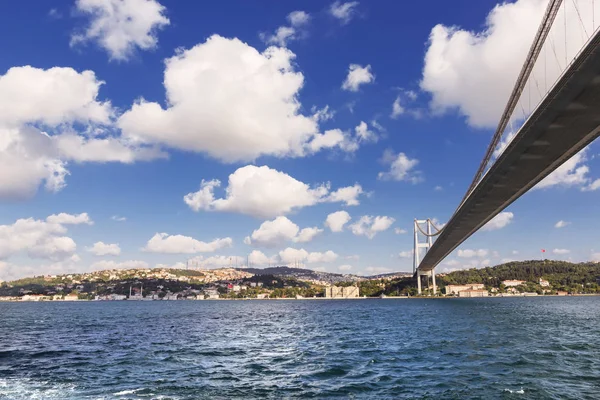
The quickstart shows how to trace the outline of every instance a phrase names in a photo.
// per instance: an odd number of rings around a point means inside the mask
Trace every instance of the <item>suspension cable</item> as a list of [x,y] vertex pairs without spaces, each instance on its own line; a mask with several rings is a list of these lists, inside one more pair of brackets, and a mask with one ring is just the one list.
[[420,232],[424,235],[428,237],[434,237],[439,235],[442,231],[442,229],[438,229],[432,222],[430,219],[427,220],[435,230],[438,232],[431,234],[424,232],[418,223],[415,224]]
[[508,123],[516,106],[542,47],[560,7],[562,0],[550,0],[542,20],[530,49],[509,99],[500,119],[499,123],[489,146],[472,182],[457,209],[458,210],[479,182]]

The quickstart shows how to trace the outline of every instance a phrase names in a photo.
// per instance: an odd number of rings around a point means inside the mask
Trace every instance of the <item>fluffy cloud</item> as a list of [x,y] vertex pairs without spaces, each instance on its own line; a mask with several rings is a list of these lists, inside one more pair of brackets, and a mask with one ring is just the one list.
[[323,232],[323,229],[321,229],[317,227],[306,227],[308,228],[303,228],[293,240],[294,242],[299,243],[304,243],[312,241],[317,235]]
[[560,220],[554,225],[556,229],[557,228],[561,228],[565,227],[570,224],[570,222],[562,220]]
[[511,212],[501,212],[492,219],[481,228],[485,231],[490,231],[499,229],[503,228],[509,224],[513,220],[514,214]]
[[281,26],[276,30],[274,34],[261,34],[261,39],[268,44],[274,44],[282,47],[286,47],[288,42],[297,39],[306,33],[302,30],[310,20],[309,14],[303,11],[294,11],[287,15],[287,18],[290,24],[289,26]]
[[99,270],[122,269],[145,269],[149,268],[148,262],[137,260],[130,260],[118,262],[111,260],[102,260],[96,262],[91,265],[92,270]]
[[[0,225],[0,259],[7,259],[25,252],[29,257],[55,260],[53,261],[65,260],[75,255],[76,248],[76,244],[73,239],[65,235],[67,228],[60,223],[51,221],[62,220],[56,216],[50,216],[46,221],[30,218],[17,220],[13,225]],[[65,224],[82,222],[61,218]],[[69,214],[58,214],[65,216]]]
[[359,4],[359,1],[344,2],[336,1],[330,5],[329,10],[330,15],[339,20],[344,25],[350,22],[356,14],[356,8]]
[[325,222],[325,226],[329,228],[333,232],[339,232],[343,231],[344,225],[350,221],[351,217],[348,212],[344,211],[339,211],[332,213],[327,216]]
[[334,261],[339,257],[336,253],[330,250],[325,252],[309,252],[304,249],[297,249],[289,247],[279,252],[279,257],[281,262],[285,264],[291,264],[295,262],[305,262],[310,264],[317,263],[329,263]]
[[269,257],[260,251],[256,250],[254,250],[248,255],[248,260],[251,265],[268,265],[273,264],[277,261],[275,256]]
[[218,255],[216,256],[207,257],[201,256],[197,256],[189,260],[189,265],[197,268],[201,268],[205,269],[210,268],[217,268],[240,267],[244,267],[246,262],[246,258],[238,256],[228,256]]
[[144,50],[154,49],[157,45],[157,31],[170,23],[169,19],[164,15],[166,10],[157,0],[76,0],[76,10],[89,17],[89,24],[84,31],[71,35],[71,46],[88,41],[94,41],[101,47],[107,51],[111,60],[128,60],[137,48]]
[[376,133],[368,128],[368,124],[363,121],[361,121],[358,126],[355,127],[355,134],[358,141],[363,142],[375,142],[379,139]]
[[556,248],[552,250],[553,254],[562,255],[569,254],[570,252],[570,250],[566,249]]
[[118,244],[110,244],[100,241],[95,243],[92,247],[87,249],[88,251],[97,256],[104,256],[108,255],[117,256],[121,254],[121,250]]
[[389,118],[396,119],[402,115],[407,114],[412,116],[415,118],[421,118],[421,111],[418,109],[406,108],[405,104],[413,102],[417,99],[417,94],[414,90],[409,90],[399,89],[402,91],[397,96],[392,105],[392,111]]
[[454,108],[467,117],[469,124],[474,126],[491,127],[496,125],[530,46],[547,3],[542,0],[519,0],[514,3],[504,3],[494,8],[487,17],[484,32],[472,32],[437,24],[430,33],[428,49],[426,53],[421,88],[431,93],[432,97],[431,107],[434,111],[441,112]]
[[457,255],[458,257],[465,258],[470,258],[477,257],[482,258],[487,256],[488,254],[488,250],[484,249],[473,250],[471,249],[459,249]]
[[[83,162],[132,162],[138,159],[151,159],[165,156],[163,152],[150,148],[137,146],[120,137],[107,136],[100,138],[94,136],[100,127],[111,123],[114,112],[110,102],[98,101],[98,92],[103,82],[98,80],[92,71],[78,72],[71,68],[54,67],[46,70],[26,66],[10,68],[5,75],[0,76],[0,198],[18,199],[32,197],[42,183],[52,193],[61,190],[66,184],[65,180],[69,172],[67,168],[68,161]],[[71,127],[75,124],[83,127],[83,136],[78,136]],[[52,134],[41,131],[41,127],[47,128]]]
[[372,74],[370,65],[363,67],[357,64],[350,64],[347,77],[346,78],[342,85],[342,89],[355,92],[359,90],[360,85],[372,83],[375,79],[375,76]]
[[211,242],[203,242],[188,236],[178,235],[170,235],[166,233],[156,233],[147,243],[143,250],[149,252],[171,254],[190,254],[204,252],[213,252],[219,249],[232,246],[233,241],[229,237],[220,239],[216,239]]
[[298,94],[304,83],[304,76],[295,70],[292,62],[296,55],[284,48],[270,47],[261,53],[242,41],[214,35],[205,42],[180,52],[166,61],[164,79],[168,108],[163,108],[159,103],[140,100],[119,118],[118,123],[125,136],[139,142],[164,144],[179,149],[206,153],[224,162],[251,161],[262,155],[270,155],[278,157],[301,156],[311,152],[310,141],[319,134],[319,112],[314,116],[302,115]]
[[349,226],[351,230],[354,235],[362,235],[366,236],[371,239],[379,232],[387,230],[395,221],[395,219],[387,216],[380,216],[372,217],[374,216],[365,215],[360,218],[357,222]]
[[123,222],[127,220],[127,218],[125,217],[120,216],[116,215],[112,215],[114,216],[111,216],[111,220],[113,220],[119,222]]
[[343,271],[348,271],[352,269],[353,269],[352,265],[345,264],[343,265],[338,266],[338,270]]
[[402,251],[397,255],[401,258],[412,258],[413,256],[413,250],[409,250],[407,251]]
[[79,73],[73,69],[56,67],[45,70],[27,66],[10,68],[5,75],[0,76],[0,126],[14,128],[26,123],[35,122],[51,126],[77,121],[84,123],[108,123],[113,113],[110,102],[101,102],[97,100],[99,89],[104,82],[97,80],[93,71],[84,71]]
[[[421,88],[432,95],[431,108],[438,113],[455,108],[465,117],[470,125],[480,127],[495,127],[503,110],[536,32],[548,2],[544,0],[520,0],[513,2],[505,2],[493,8],[486,18],[484,29],[478,33],[439,24],[432,29],[425,58]],[[581,48],[583,41],[588,39],[581,28],[580,17],[585,22],[588,33],[593,31],[591,15],[600,13],[600,5],[589,2],[580,2],[577,9],[570,4],[561,9],[532,73],[543,90],[554,82],[564,68],[565,52],[565,40],[569,59]],[[531,81],[532,88],[526,96],[531,96],[531,106],[536,105],[541,95]],[[528,105],[524,104],[525,112],[529,112]],[[547,63],[542,55],[548,53]],[[566,22],[563,11],[566,7]],[[563,60],[561,65],[555,60]],[[565,36],[564,26],[568,31]]]
[[312,228],[305,228],[301,230],[299,227],[285,216],[280,216],[271,221],[266,221],[262,223],[259,229],[255,230],[250,237],[246,238],[245,243],[259,246],[274,247],[279,245],[287,241],[291,241],[299,243],[309,242],[318,234],[324,231],[316,227]]
[[588,190],[592,189],[592,184],[590,178],[588,177],[589,167],[583,163],[586,161],[585,149],[575,155],[559,167],[553,172],[537,184],[533,189],[542,189],[555,186],[570,187],[579,187],[583,190]]
[[382,160],[383,163],[390,166],[390,170],[386,172],[381,172],[377,175],[379,179],[386,180],[407,181],[415,184],[423,180],[422,175],[420,171],[413,170],[420,161],[416,159],[411,159],[403,153],[401,152],[396,155],[390,150],[384,152]]
[[289,175],[266,166],[259,167],[251,165],[240,168],[230,175],[225,198],[215,198],[214,190],[221,185],[219,180],[202,181],[200,191],[189,193],[184,196],[184,202],[191,208],[196,211],[202,210],[211,211],[236,212],[262,218],[270,218],[286,214],[301,208],[323,202],[342,202],[348,205],[359,205],[358,196],[363,192],[361,186],[357,184],[351,187],[341,188],[331,193],[329,184],[317,186],[313,188]]
[[93,225],[93,222],[87,213],[73,214],[63,213],[58,214],[54,214],[47,217],[47,222],[55,224],[74,224],[72,225],[82,224]]

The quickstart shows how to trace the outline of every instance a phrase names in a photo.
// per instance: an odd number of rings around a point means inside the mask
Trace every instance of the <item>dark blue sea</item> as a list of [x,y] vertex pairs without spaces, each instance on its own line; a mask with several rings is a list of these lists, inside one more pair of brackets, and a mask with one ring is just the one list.
[[330,398],[355,399],[600,399],[600,297],[539,298],[317,300],[124,302],[0,303],[0,399],[263,399]]

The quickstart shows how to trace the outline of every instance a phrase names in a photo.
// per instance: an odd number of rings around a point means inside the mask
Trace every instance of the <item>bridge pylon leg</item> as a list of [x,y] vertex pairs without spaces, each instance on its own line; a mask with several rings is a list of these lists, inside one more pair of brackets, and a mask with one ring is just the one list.
[[[429,277],[432,277],[433,295],[436,295],[437,291],[437,287],[435,277],[435,273],[434,269],[426,272],[421,272],[419,269],[421,254],[425,254],[433,245],[433,238],[436,234],[432,233],[432,224],[431,219],[421,220],[414,219],[414,238],[413,261],[413,271],[417,277],[417,283],[418,295],[422,294],[422,276],[427,276],[427,289],[430,290]],[[425,242],[420,241],[419,232],[421,232],[421,236],[425,236]],[[426,224],[426,232],[421,229],[420,224]]]

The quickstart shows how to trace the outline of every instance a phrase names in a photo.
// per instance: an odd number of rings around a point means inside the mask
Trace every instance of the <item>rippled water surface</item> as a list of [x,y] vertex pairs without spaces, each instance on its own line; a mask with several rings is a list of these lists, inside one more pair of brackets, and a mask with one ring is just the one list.
[[322,398],[531,399],[600,399],[600,297],[574,297],[570,298],[410,299],[263,301],[0,303],[0,399],[127,399]]

